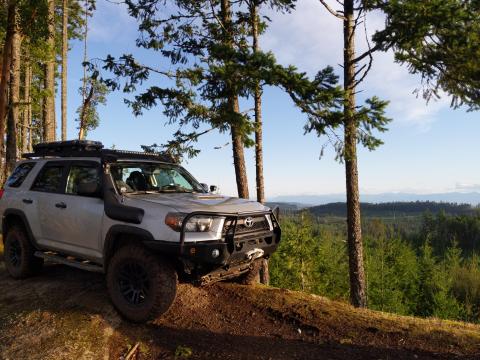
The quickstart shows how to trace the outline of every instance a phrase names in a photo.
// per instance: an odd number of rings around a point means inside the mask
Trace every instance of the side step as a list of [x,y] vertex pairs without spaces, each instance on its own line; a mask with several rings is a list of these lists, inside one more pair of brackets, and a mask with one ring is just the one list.
[[83,260],[75,258],[71,256],[63,256],[57,253],[53,252],[45,252],[37,251],[33,254],[35,256],[51,262],[65,265],[69,266],[88,271],[102,273],[104,272],[103,267],[93,263],[87,260]]

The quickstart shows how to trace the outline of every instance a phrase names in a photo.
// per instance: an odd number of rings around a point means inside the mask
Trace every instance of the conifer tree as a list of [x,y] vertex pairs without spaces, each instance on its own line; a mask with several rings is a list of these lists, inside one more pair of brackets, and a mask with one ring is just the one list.
[[45,96],[43,100],[43,140],[46,142],[55,141],[56,135],[55,104],[55,0],[47,0],[48,7],[47,14],[47,33],[46,44],[48,55],[44,67],[44,84]]
[[103,68],[112,72],[115,78],[103,80],[113,89],[121,89],[125,92],[136,92],[138,85],[157,76],[156,85],[136,95],[133,100],[126,100],[136,115],[159,104],[163,105],[164,113],[172,123],[177,122],[180,128],[176,134],[182,143],[188,133],[181,129],[190,125],[195,130],[205,124],[220,131],[231,133],[233,154],[238,193],[239,197],[249,197],[243,148],[254,144],[249,135],[254,129],[247,112],[240,111],[238,104],[238,99],[252,96],[259,84],[278,86],[288,92],[292,99],[303,111],[307,111],[307,104],[314,104],[323,110],[335,105],[335,101],[341,94],[336,85],[337,78],[331,74],[331,69],[326,69],[324,74],[314,81],[310,81],[304,73],[300,73],[293,67],[283,67],[277,64],[272,53],[253,52],[248,40],[250,24],[247,7],[233,13],[230,1],[173,1],[166,9],[163,1],[127,0],[127,4],[131,15],[139,22],[139,34],[137,46],[158,52],[171,61],[173,70],[167,71],[137,62],[132,55],[126,54],[117,59],[109,56],[103,62]]
[[376,47],[386,51],[391,49],[394,53],[396,61],[407,66],[411,74],[420,74],[422,81],[421,93],[426,99],[437,98],[444,92],[451,96],[453,108],[464,104],[471,110],[480,110],[480,65],[478,60],[480,56],[480,2],[472,0],[463,1],[457,0],[424,0],[386,1],[370,0],[366,1],[368,8],[381,10],[386,16],[386,27],[374,35]]
[[[376,49],[370,48],[359,56],[355,55],[355,43],[357,26],[360,21],[366,21],[364,14],[366,9],[362,1],[352,0],[344,0],[342,11],[334,11],[324,0],[319,0],[329,13],[343,21],[343,39],[344,43],[343,66],[344,95],[343,106],[343,113],[330,116],[333,120],[325,122],[323,117],[313,114],[306,128],[307,132],[314,131],[319,135],[328,135],[333,131],[333,144],[337,151],[337,157],[345,163],[346,184],[349,264],[351,303],[357,307],[367,307],[365,271],[364,266],[359,193],[359,182],[357,158],[357,143],[360,142],[371,151],[383,143],[371,133],[375,130],[382,132],[386,130],[386,125],[390,120],[383,114],[388,103],[375,97],[366,100],[366,106],[360,108],[356,104],[356,95],[358,86],[368,73],[372,63],[372,54]],[[343,140],[334,131],[339,128],[343,131]],[[358,68],[358,66],[365,59],[369,59],[368,63]]]

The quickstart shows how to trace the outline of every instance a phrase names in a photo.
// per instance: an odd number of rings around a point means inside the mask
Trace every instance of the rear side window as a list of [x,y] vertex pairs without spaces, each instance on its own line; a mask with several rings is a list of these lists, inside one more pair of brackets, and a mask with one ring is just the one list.
[[100,186],[99,167],[94,165],[72,165],[69,172],[66,189],[66,193],[76,195],[78,194],[78,185],[85,183],[95,183]]
[[37,177],[31,189],[35,191],[50,192],[61,192],[61,187],[63,176],[65,166],[58,164],[46,164]]
[[35,165],[35,163],[23,163],[19,165],[18,165],[8,179],[7,178],[6,184],[8,187],[12,187],[15,188],[20,187],[28,175]]

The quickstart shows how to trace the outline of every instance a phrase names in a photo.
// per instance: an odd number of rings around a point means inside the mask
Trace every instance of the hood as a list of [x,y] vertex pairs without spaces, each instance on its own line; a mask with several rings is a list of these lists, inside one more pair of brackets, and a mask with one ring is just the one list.
[[180,212],[189,213],[195,211],[206,211],[232,213],[240,213],[260,211],[266,211],[270,209],[257,202],[246,199],[242,199],[220,195],[210,194],[186,193],[159,193],[157,194],[138,194],[128,196],[132,199],[145,201],[174,208]]

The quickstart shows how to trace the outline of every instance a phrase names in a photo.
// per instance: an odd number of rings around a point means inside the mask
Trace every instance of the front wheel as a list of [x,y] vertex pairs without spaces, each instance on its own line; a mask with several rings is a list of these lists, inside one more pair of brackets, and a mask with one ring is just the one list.
[[144,322],[152,320],[168,311],[175,299],[178,280],[176,271],[169,263],[157,257],[146,249],[137,245],[128,245],[119,249],[113,256],[108,267],[107,276],[107,285],[110,297],[115,308],[127,319],[134,322]]
[[6,234],[4,242],[4,259],[7,271],[14,279],[22,279],[33,275],[39,271],[43,265],[43,259],[34,256],[34,250],[23,228],[19,226],[13,226]]

